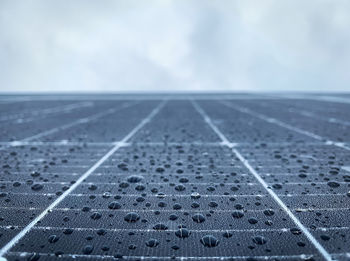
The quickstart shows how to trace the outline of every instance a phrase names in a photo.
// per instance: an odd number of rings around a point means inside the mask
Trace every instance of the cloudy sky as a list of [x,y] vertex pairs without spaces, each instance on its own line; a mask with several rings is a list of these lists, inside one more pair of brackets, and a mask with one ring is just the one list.
[[253,91],[350,91],[350,0],[232,0],[228,1],[222,0],[161,0],[157,1],[109,0],[94,1],[82,0],[21,0],[1,0],[0,5],[0,91],[12,92],[17,91],[108,91]]

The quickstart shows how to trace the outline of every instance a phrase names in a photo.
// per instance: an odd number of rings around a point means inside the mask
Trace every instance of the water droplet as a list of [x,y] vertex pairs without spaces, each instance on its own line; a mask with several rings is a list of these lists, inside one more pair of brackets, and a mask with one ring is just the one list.
[[180,247],[176,245],[172,245],[174,246],[170,247],[174,250],[178,250]]
[[125,182],[121,182],[119,185],[120,188],[128,188],[129,187],[129,183]]
[[192,217],[193,221],[197,223],[201,223],[205,221],[206,220],[204,216],[202,214],[198,213],[193,216]]
[[190,234],[191,234],[189,230],[185,228],[181,228],[175,232],[175,235],[180,238],[186,238],[190,236]]
[[234,211],[232,214],[233,218],[234,218],[238,219],[243,217],[244,215],[245,214],[241,211]]
[[253,237],[252,241],[256,244],[261,245],[265,244],[267,242],[265,238],[262,236],[256,236],[254,237]]
[[203,237],[202,237],[200,241],[205,247],[207,247],[212,248],[210,247],[215,247],[219,244],[219,240],[213,236],[211,235],[207,235]]
[[137,183],[143,181],[143,177],[138,175],[131,175],[133,176],[129,176],[127,179],[128,182],[133,183]]
[[173,205],[173,209],[175,210],[178,210],[182,208],[183,207],[179,204],[177,203]]
[[263,213],[267,216],[273,216],[274,215],[274,211],[270,209],[266,209],[268,210],[264,210]]
[[169,219],[173,221],[178,219],[178,216],[174,214],[171,214],[169,217]]
[[27,261],[38,261],[40,258],[40,254],[36,253],[32,253],[28,256]]
[[223,237],[228,238],[232,237],[233,235],[231,232],[227,231],[226,230],[223,234]]
[[282,189],[282,185],[280,184],[274,184],[271,186],[275,189]]
[[140,191],[142,191],[146,189],[147,188],[143,185],[140,184],[136,186],[135,189],[135,190]]
[[290,230],[293,235],[298,235],[302,234],[302,231],[298,228],[291,228]]
[[234,209],[241,210],[244,208],[242,204],[237,204],[234,206],[236,208]]
[[127,164],[123,162],[124,163],[121,163],[117,165],[118,167],[119,168],[123,170],[123,171],[127,171],[128,169],[128,165]]
[[329,187],[334,188],[336,188],[340,186],[341,185],[337,182],[332,181],[327,183]]
[[161,173],[165,171],[166,170],[162,167],[158,167],[157,169],[156,167],[156,172]]
[[106,230],[102,229],[99,229],[96,233],[101,236],[103,236],[107,233]]
[[329,239],[331,238],[327,235],[321,235],[320,238],[325,241],[331,240]]
[[146,242],[146,246],[151,247],[155,247],[159,245],[159,241],[155,239],[152,238],[150,239]]
[[186,178],[183,177],[179,179],[179,182],[182,183],[187,183],[189,180]]
[[111,197],[111,193],[109,192],[104,192],[102,196],[104,198],[110,198]]
[[297,245],[300,247],[304,247],[306,244],[303,242],[297,242]]
[[41,184],[34,184],[31,188],[32,190],[37,191],[41,190],[43,187],[43,185]]
[[87,245],[85,246],[84,247],[82,251],[83,253],[84,254],[88,255],[91,254],[94,248],[92,245]]
[[84,206],[82,209],[83,212],[88,212],[92,209],[88,206]]
[[137,213],[133,212],[129,212],[129,214],[128,212],[124,218],[124,220],[130,223],[134,223],[138,221],[140,218],[140,217]]
[[112,210],[119,209],[121,208],[121,204],[116,201],[112,201],[114,202],[110,202],[108,206],[109,209],[114,209]]
[[218,206],[218,204],[216,202],[212,201],[210,202],[209,202],[208,206],[214,208]]
[[87,188],[92,191],[93,191],[97,189],[97,186],[92,184]]
[[254,224],[258,223],[258,220],[256,218],[252,217],[248,219],[248,221],[250,224]]
[[194,199],[199,199],[201,197],[199,193],[198,192],[195,192],[191,193],[191,198]]
[[158,206],[161,207],[166,207],[167,205],[167,203],[162,201],[158,203]]
[[69,235],[73,233],[73,229],[69,228],[67,228],[63,230],[63,233],[67,235]]
[[50,235],[48,239],[48,242],[51,243],[56,243],[59,239],[60,238],[56,235]]
[[128,247],[128,249],[133,250],[134,250],[138,247],[136,245],[132,244],[131,243]]
[[165,194],[161,192],[160,191],[157,195],[157,198],[161,198],[161,199],[166,197],[166,194]]
[[36,171],[32,171],[34,172],[31,172],[31,176],[34,177],[39,177],[40,175],[40,173]]
[[210,193],[211,192],[215,191],[215,187],[211,186],[207,187],[207,189]]
[[154,231],[155,230],[167,230],[168,228],[165,224],[161,223],[159,223],[153,226]]
[[175,185],[175,190],[178,191],[183,191],[187,188],[183,185],[181,184],[176,186]]
[[240,189],[236,186],[232,186],[231,189],[231,191],[235,191],[234,192],[239,190]]
[[108,251],[111,249],[107,246],[102,246],[101,249],[103,251]]
[[90,219],[96,220],[100,219],[102,216],[102,214],[98,212],[94,212],[90,217],[92,218]]

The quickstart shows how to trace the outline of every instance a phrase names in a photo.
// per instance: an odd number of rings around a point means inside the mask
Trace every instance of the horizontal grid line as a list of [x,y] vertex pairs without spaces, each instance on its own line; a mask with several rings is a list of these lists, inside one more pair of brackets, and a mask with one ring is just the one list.
[[[278,196],[283,197],[313,197],[326,196],[324,197],[331,196],[329,197],[336,196],[340,196],[344,197],[348,195],[345,193],[316,193],[318,194],[312,193],[300,193],[298,194],[277,194]],[[222,194],[200,194],[201,197],[264,197],[269,195],[267,194],[226,194],[228,195]],[[58,196],[54,193],[38,193],[32,192],[34,193],[22,192],[8,192],[8,195],[17,195],[40,196]],[[160,196],[156,194],[147,194],[146,197],[156,197],[160,198],[165,197],[191,197],[191,194],[167,194]],[[69,195],[70,196],[76,197],[91,196],[89,195],[98,196],[104,196],[104,193],[89,193],[88,195],[84,193],[74,193]],[[115,194],[111,193],[110,196],[111,198],[115,196],[130,197],[139,197],[144,193],[136,194]]]
[[[164,173],[162,174],[158,173],[148,174],[150,173],[145,174],[137,172],[131,172],[127,173],[94,173],[90,176],[107,176],[105,177],[112,176],[110,177],[118,176],[125,177],[129,176],[134,175],[153,178],[158,176],[159,177],[166,175],[171,178],[176,177],[180,178],[182,177],[193,176],[210,177],[221,176],[224,178],[229,178],[250,177],[250,175],[246,173],[237,173],[237,175],[232,176],[231,173],[210,172],[190,173],[183,173],[179,174],[175,172],[171,173]],[[292,177],[301,178],[297,175],[303,174],[307,175],[301,179],[307,180],[306,179],[311,176],[316,176],[322,178],[336,177],[340,175],[336,175],[327,173],[319,174],[321,173],[311,173],[305,172],[299,173],[273,173],[269,172],[265,173],[261,172],[259,173],[264,177],[271,177],[269,178],[277,177],[281,178],[285,176],[286,177]],[[40,173],[42,178],[46,177],[46,175],[71,176],[76,176],[81,174],[76,172],[71,173],[61,172],[55,172],[45,171]],[[18,175],[19,176],[25,176],[30,175],[30,172],[13,172],[11,171],[7,173],[5,171],[0,177],[9,177]]]
[[0,116],[0,121],[15,121],[24,117],[27,118],[26,123],[28,118],[27,116],[32,117],[28,119],[34,120],[33,119],[33,117],[42,116],[46,116],[52,113],[55,113],[70,112],[74,110],[86,107],[93,107],[95,103],[91,102],[79,102],[77,103],[67,104],[49,108],[38,109],[27,111],[23,111],[18,113],[14,113],[9,115],[4,116]]
[[[191,233],[207,233],[211,232],[213,233],[234,232],[240,233],[245,232],[249,233],[262,232],[290,232],[291,227],[283,227],[281,228],[266,228],[244,229],[189,229]],[[111,228],[102,228],[102,229],[106,231],[113,232],[152,232],[159,233],[174,232],[178,231],[178,227],[177,229],[168,228],[163,230],[159,230],[151,228],[146,229],[128,228],[115,229]],[[59,230],[72,229],[76,231],[97,231],[101,230],[101,228],[85,227],[64,227],[60,226],[56,227],[52,226],[35,226],[31,229],[38,230]],[[320,231],[324,232],[338,230],[350,230],[350,227],[319,227],[311,230],[314,231]],[[5,226],[0,226],[0,229],[20,229],[25,226],[9,225]]]
[[[232,182],[189,182],[184,183],[180,182],[166,182],[147,182],[131,183],[127,183],[131,185],[129,186],[136,185],[166,185],[172,187],[174,187],[170,184],[177,185],[185,185],[183,186],[190,185],[215,185],[223,187],[227,186],[236,185],[238,186],[243,185],[254,186],[259,185],[259,183],[251,182],[238,182],[240,183]],[[280,182],[281,186],[298,185],[313,185],[311,184],[320,185],[326,185],[329,183],[328,181],[324,182],[314,181],[306,182]],[[120,182],[101,182],[87,181],[83,181],[82,184],[89,185],[120,185]],[[75,183],[74,181],[70,182],[52,182],[38,181],[33,183],[33,184],[60,185],[72,185]],[[14,181],[0,181],[0,184],[12,184]],[[344,181],[337,181],[337,183],[342,184],[346,184],[350,186],[350,182]],[[268,183],[268,185],[272,185],[276,183]],[[27,183],[23,182],[24,186]]]
[[[219,171],[221,167],[222,168],[239,168],[244,169],[244,167],[240,165],[215,165],[214,167],[197,165],[199,166],[194,166],[193,169],[200,168],[207,168]],[[266,166],[258,165],[254,168],[286,168],[284,169],[293,168],[298,168],[302,169],[303,164],[297,165],[289,165],[277,164],[275,165],[270,165]],[[89,165],[80,165],[74,164],[74,166],[66,165],[59,166],[55,165],[51,166],[51,168],[69,168],[73,167],[78,168],[83,168],[91,166]],[[32,167],[39,167],[35,164],[24,164],[20,165],[12,166],[17,168],[19,167],[21,168]],[[100,168],[118,168],[117,164],[115,165],[106,164],[99,167]],[[327,167],[325,163],[324,165],[320,163],[321,164],[313,165],[308,165],[310,169],[311,168]],[[335,167],[341,168],[343,166],[333,166],[328,168],[331,168]],[[45,159],[46,161],[50,161],[50,159]],[[37,162],[37,164],[41,163],[43,162]],[[158,166],[154,166],[155,169]],[[238,161],[233,161],[235,162],[238,163]],[[102,153],[99,155],[103,155]],[[142,167],[146,167],[148,166],[144,166]],[[122,163],[122,161],[119,162]]]
[[[90,212],[98,211],[103,212],[112,212],[110,213],[119,212],[152,212],[156,211],[163,212],[209,212],[211,211],[227,213],[231,213],[235,211],[240,211],[244,213],[250,212],[255,213],[262,212],[268,209],[271,209],[276,211],[283,212],[281,209],[275,208],[253,209],[245,209],[241,210],[231,209],[219,209],[215,207],[214,208],[200,209],[202,208],[190,209],[160,209],[162,208],[156,209],[145,209],[145,207],[142,209],[125,209],[121,208],[116,210],[112,210],[107,208],[102,208],[90,209],[89,213]],[[345,210],[350,211],[350,209],[346,207],[342,208],[336,207],[338,208],[290,208],[290,210],[299,213],[305,212],[324,211],[337,211],[341,210],[341,211]],[[0,209],[11,209],[18,210],[16,209],[31,210],[42,210],[43,208],[32,207],[28,208],[24,207],[0,207]],[[52,211],[60,211],[64,212],[71,211],[81,211],[81,209],[75,208],[56,208]]]
[[[53,146],[51,145],[60,146],[83,146],[87,145],[94,146],[111,146],[111,142],[106,142],[76,141],[60,140],[55,141],[0,141],[0,146]],[[331,145],[323,142],[304,142],[300,143],[288,142],[270,142],[266,141],[262,142],[238,142],[231,143],[235,146],[242,147],[241,149],[243,152],[247,150],[245,147],[247,146],[252,147],[264,144],[268,146],[299,146],[303,147],[314,146],[325,146],[327,147]],[[158,146],[162,147],[167,146],[215,146],[221,147],[223,143],[219,141],[217,142],[128,142],[129,146]],[[350,141],[340,142],[345,145],[350,143]],[[264,147],[260,147],[260,148],[256,150],[264,149],[268,149]]]
[[[140,183],[142,182],[139,183],[127,183],[131,185],[129,186],[136,185],[143,185],[141,184],[150,185],[167,185],[172,187],[173,186],[169,184],[180,185],[178,184],[187,185],[223,185],[221,184],[228,185],[244,185],[253,186],[257,184],[258,183],[248,182],[246,183],[242,182],[238,183],[232,182],[224,182],[220,183],[212,182],[189,182],[185,183],[177,182],[148,182]],[[83,181],[82,184],[89,185],[120,185],[120,183],[118,182],[95,182]],[[44,184],[51,185],[55,184],[62,185],[72,185],[75,183],[73,182],[51,182],[39,181],[37,182],[32,183],[35,184]],[[11,184],[14,182],[12,181],[0,181],[0,184]],[[350,183],[346,183],[349,184],[350,186]]]
[[[269,255],[259,256],[250,255],[244,256],[174,256],[126,256],[128,255],[123,256],[123,259],[128,260],[175,260],[222,260],[243,259],[252,258],[265,260],[276,259],[282,259],[299,258],[304,259],[313,257],[315,255],[300,254],[302,255],[275,255],[267,256]],[[65,257],[78,258],[78,257],[90,259],[104,259],[108,258],[115,259],[115,257],[111,255],[95,255],[73,254],[62,254],[61,257]],[[8,255],[12,255],[25,257],[34,253],[30,252],[9,252]],[[54,254],[48,253],[35,253],[43,256],[51,256],[56,257]]]
[[[289,232],[291,228],[271,228],[267,229],[261,228],[261,229],[258,228],[254,229],[202,229],[204,230],[196,229],[189,229],[191,233],[203,233],[210,232],[214,233],[231,232],[268,232]],[[141,229],[129,228],[131,229],[123,228],[119,229],[103,228],[103,230],[113,232],[153,232],[158,233],[165,232],[175,232],[179,229],[172,229],[158,230],[150,228],[148,229]],[[63,227],[41,226],[36,226],[32,229],[41,230],[57,230],[72,229],[78,231],[98,231],[102,228],[76,227]],[[20,229],[24,226],[14,226],[8,225],[6,226],[0,226],[0,229]],[[328,231],[328,228],[320,228],[316,230]]]

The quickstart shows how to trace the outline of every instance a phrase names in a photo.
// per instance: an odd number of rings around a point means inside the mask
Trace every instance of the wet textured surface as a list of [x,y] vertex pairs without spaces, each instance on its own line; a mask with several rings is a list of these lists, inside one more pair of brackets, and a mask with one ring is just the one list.
[[350,104],[345,97],[318,95],[299,98],[279,98],[255,95],[203,95],[181,96],[107,96],[55,97],[1,97],[0,101],[0,254],[8,260],[101,260],[350,260]]

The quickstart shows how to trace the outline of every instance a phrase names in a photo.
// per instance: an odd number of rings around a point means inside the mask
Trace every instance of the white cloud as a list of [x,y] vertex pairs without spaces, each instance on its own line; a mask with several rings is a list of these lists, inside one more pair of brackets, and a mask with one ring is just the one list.
[[246,91],[301,90],[349,90],[350,46],[350,2],[346,0],[279,1],[275,0],[217,1],[192,0],[124,1],[95,1],[69,0],[57,1],[35,0],[31,1],[5,0],[0,2],[0,91],[156,91],[209,90],[226,91],[233,90]]

